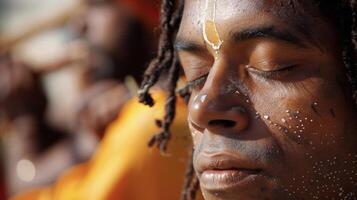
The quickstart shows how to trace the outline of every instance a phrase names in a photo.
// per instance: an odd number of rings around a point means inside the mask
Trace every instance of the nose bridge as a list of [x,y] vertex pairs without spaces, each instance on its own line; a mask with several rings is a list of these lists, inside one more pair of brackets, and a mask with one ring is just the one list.
[[223,60],[217,60],[211,69],[206,81],[203,87],[197,95],[193,97],[192,101],[190,104],[190,115],[191,121],[201,128],[203,129],[222,128],[234,128],[243,129],[246,125],[248,121],[247,114],[242,98],[239,94],[238,86],[234,80],[238,76],[237,72],[231,70],[228,62]]
[[228,94],[226,93],[235,92],[230,90],[235,90],[235,86],[232,81],[234,76],[237,76],[236,72],[233,71],[229,66],[229,62],[224,59],[219,59],[217,60],[216,60],[210,71],[205,84],[201,91],[201,93],[206,93],[209,97],[214,98],[226,95]]
[[229,84],[227,80],[228,80],[229,73],[227,71],[229,70],[226,63],[222,60],[217,60],[212,67],[203,87],[199,93],[193,98],[193,105],[195,110],[202,110],[201,112],[214,114],[212,113],[216,112],[221,111],[225,109],[222,103],[223,100],[224,102],[224,98],[228,93],[227,89]]

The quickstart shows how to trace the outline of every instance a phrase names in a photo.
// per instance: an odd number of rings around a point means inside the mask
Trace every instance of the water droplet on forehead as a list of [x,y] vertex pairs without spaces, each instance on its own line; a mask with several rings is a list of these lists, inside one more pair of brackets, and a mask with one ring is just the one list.
[[262,116],[265,118],[263,119],[269,120],[271,118],[267,115]]

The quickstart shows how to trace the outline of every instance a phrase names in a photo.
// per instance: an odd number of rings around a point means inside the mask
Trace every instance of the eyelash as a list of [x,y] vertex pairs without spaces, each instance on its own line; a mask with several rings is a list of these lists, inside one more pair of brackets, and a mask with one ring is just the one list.
[[292,71],[298,66],[296,65],[293,65],[289,66],[275,70],[270,71],[266,71],[258,70],[257,68],[251,67],[248,68],[249,70],[250,71],[257,75],[258,75],[264,78],[271,79],[279,79],[283,77]]
[[[264,78],[271,79],[278,79],[282,77],[288,73],[294,70],[297,66],[298,65],[293,65],[287,67],[281,68],[277,70],[269,71],[265,71],[259,70],[253,67],[249,67],[248,69],[255,74],[256,74]],[[207,73],[187,83],[186,87],[188,87],[191,89],[197,89],[200,87],[205,83],[208,73]]]
[[209,73],[205,74],[193,80],[188,82],[186,87],[188,87],[192,89],[198,89],[198,87],[201,87],[204,83],[206,80],[208,74]]

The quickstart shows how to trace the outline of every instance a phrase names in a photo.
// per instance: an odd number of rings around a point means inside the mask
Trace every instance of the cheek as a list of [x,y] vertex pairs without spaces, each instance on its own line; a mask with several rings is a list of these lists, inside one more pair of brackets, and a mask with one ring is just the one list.
[[342,91],[337,84],[331,84],[316,78],[292,84],[278,83],[256,89],[261,92],[255,93],[261,95],[252,97],[255,104],[255,108],[260,114],[262,118],[269,128],[271,133],[283,143],[289,143],[312,146],[310,148],[322,148],[337,143],[343,131],[345,118],[343,112],[344,99]]

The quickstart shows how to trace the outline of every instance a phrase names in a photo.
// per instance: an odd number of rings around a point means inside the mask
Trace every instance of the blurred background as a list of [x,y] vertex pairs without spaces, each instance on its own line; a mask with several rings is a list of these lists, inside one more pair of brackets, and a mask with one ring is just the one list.
[[148,0],[11,0],[0,0],[0,200],[32,188],[52,184],[63,171],[76,164],[88,160],[103,137],[104,129],[117,117],[124,103],[135,94],[142,74],[149,61],[154,55],[156,43],[155,30],[158,20],[159,1]]

